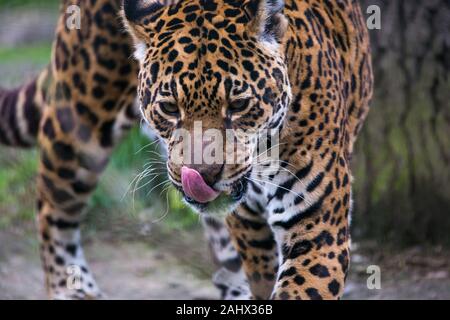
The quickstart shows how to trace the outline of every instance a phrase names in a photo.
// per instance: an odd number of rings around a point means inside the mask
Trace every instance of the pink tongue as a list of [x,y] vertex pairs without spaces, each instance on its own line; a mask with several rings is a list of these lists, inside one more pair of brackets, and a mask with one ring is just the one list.
[[188,197],[191,198],[200,203],[207,203],[214,200],[219,196],[219,192],[216,191],[206,184],[199,172],[193,169],[183,166],[181,173],[182,186],[183,190]]

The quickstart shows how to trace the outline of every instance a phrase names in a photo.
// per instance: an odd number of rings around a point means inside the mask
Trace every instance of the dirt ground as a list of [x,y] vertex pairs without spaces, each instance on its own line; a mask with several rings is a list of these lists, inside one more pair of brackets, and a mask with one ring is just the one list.
[[[174,234],[169,237],[156,232],[148,236],[131,239],[117,240],[117,235],[101,233],[97,236],[89,236],[85,244],[87,257],[101,287],[109,299],[218,299],[218,293],[209,279],[212,268],[200,230],[193,230],[192,233],[186,232]],[[357,246],[352,255],[351,271],[346,287],[345,299],[450,299],[450,261],[448,253],[437,248],[427,250],[416,248],[398,253],[381,250],[369,245],[364,248]],[[0,247],[0,299],[46,299],[43,287],[43,275],[40,264],[37,243],[31,227],[25,231],[21,229],[6,230],[0,231],[0,243],[5,244]],[[366,271],[369,265],[379,265],[381,270],[381,290],[368,290],[366,283],[368,275]],[[365,252],[366,256],[359,253]]]
[[[156,247],[154,239],[150,242],[114,240],[112,235],[108,236],[103,236],[99,239],[91,239],[86,242],[85,247],[87,257],[100,286],[105,293],[108,299],[218,299],[218,294],[207,274],[194,264],[203,257],[191,258],[189,254],[196,254],[197,248],[181,258],[175,250],[166,251]],[[43,274],[40,263],[37,244],[31,232],[27,234],[17,230],[10,231],[0,231],[0,243],[9,245],[0,246],[0,299],[46,299],[43,283]],[[207,271],[209,266],[204,266]],[[183,259],[189,260],[184,263]]]

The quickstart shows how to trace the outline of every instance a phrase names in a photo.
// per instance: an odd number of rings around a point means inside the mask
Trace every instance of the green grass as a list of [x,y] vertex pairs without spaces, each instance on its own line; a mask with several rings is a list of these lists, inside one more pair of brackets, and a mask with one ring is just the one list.
[[3,64],[7,65],[23,63],[23,62],[35,64],[40,64],[45,65],[50,61],[51,51],[51,43],[40,43],[40,44],[29,46],[23,46],[12,48],[0,48],[0,65]]
[[[150,143],[149,139],[142,134],[136,127],[119,146],[113,155],[109,167],[101,178],[99,185],[91,199],[87,217],[88,224],[91,231],[108,228],[110,224],[116,224],[120,221],[126,221],[126,224],[135,224],[141,221],[153,222],[168,230],[192,228],[198,225],[199,217],[183,204],[177,191],[171,187],[166,190],[161,186],[155,189],[156,185],[164,181],[166,175],[162,174],[152,183],[145,185],[152,177],[145,178],[137,185],[132,184],[133,179],[147,165],[151,158],[157,157],[152,153],[150,157],[148,148],[138,151]],[[28,151],[16,150],[0,146],[0,229],[8,228],[19,223],[28,222],[33,222],[35,218],[35,200],[36,196],[35,179],[37,174],[38,154],[36,150]],[[139,188],[136,193],[132,192],[134,188]]]
[[[192,228],[198,225],[199,217],[183,204],[177,191],[171,187],[164,191],[164,185],[153,189],[167,178],[163,172],[164,168],[160,166],[158,172],[162,173],[152,183],[145,185],[152,177],[145,178],[138,184],[134,185],[132,181],[156,155],[148,151],[156,152],[156,148],[151,146],[141,149],[150,143],[149,139],[141,133],[136,127],[118,147],[112,157],[109,167],[101,178],[99,185],[92,197],[90,203],[87,218],[90,230],[109,228],[109,224],[116,224],[120,221],[126,221],[126,224],[135,224],[141,221],[154,222],[168,230]],[[37,174],[38,154],[37,150],[29,151],[23,151],[0,147],[0,213],[0,229],[10,227],[18,223],[33,222],[35,217],[35,199],[36,195],[35,180]],[[132,192],[135,187],[139,191]]]
[[[139,222],[136,220],[156,221],[170,230],[182,228],[187,228],[198,225],[198,216],[190,211],[181,201],[177,191],[171,188],[163,192],[164,184],[150,192],[156,185],[163,182],[166,177],[163,164],[155,163],[151,166],[158,167],[157,171],[162,173],[151,183],[144,186],[152,177],[142,180],[135,188],[142,187],[136,193],[131,192],[135,186],[132,181],[153,159],[162,162],[158,157],[158,148],[136,127],[127,136],[114,152],[107,170],[101,178],[99,185],[90,202],[87,219],[91,229],[108,227],[108,223],[125,219],[132,222]],[[18,151],[0,146],[0,228],[6,228],[19,222],[30,222],[34,220],[35,202],[35,182],[38,160],[37,151]],[[37,70],[43,68],[50,61],[51,43],[42,43],[31,46],[24,46],[16,48],[0,48],[0,68],[26,64]],[[15,74],[6,73],[6,77],[15,78]],[[7,83],[9,79],[2,79],[1,82]]]
[[8,150],[1,150],[0,163],[0,228],[5,228],[17,222],[26,221],[30,221],[34,219],[35,187],[29,182],[34,180],[36,175],[37,159],[36,152],[15,152]]
[[60,1],[56,0],[38,0],[40,1],[32,0],[2,0],[0,3],[0,8],[4,9],[7,8],[21,8],[19,9],[26,8],[51,8],[56,7],[59,5]]
[[[127,136],[125,140],[118,146],[113,155],[111,161],[111,167],[105,175],[105,179],[116,176],[116,182],[122,181],[123,185],[120,192],[113,197],[110,196],[112,192],[108,191],[105,184],[101,184],[99,189],[94,196],[94,200],[99,208],[104,208],[105,204],[111,206],[111,198],[119,206],[118,200],[122,204],[127,203],[126,211],[133,216],[138,214],[138,212],[151,207],[152,217],[148,217],[150,221],[161,220],[165,226],[171,229],[184,228],[188,228],[198,224],[198,216],[185,206],[180,197],[179,193],[172,187],[166,188],[169,184],[166,184],[167,175],[165,171],[164,159],[159,156],[159,150],[157,145],[148,139],[138,128],[134,128]],[[155,177],[151,175],[137,183],[132,180],[146,168],[150,166],[155,169],[155,173],[158,175],[152,183],[146,184]],[[136,187],[137,191],[133,192]]]

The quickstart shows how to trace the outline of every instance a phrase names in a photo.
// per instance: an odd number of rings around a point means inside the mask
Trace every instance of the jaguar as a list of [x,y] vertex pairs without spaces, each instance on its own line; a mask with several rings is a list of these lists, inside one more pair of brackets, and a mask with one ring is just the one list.
[[[124,0],[63,0],[61,6],[50,65],[32,81],[18,88],[0,91],[0,142],[11,147],[38,147],[40,156],[37,183],[37,215],[41,256],[49,298],[55,299],[95,299],[103,296],[86,262],[81,244],[80,225],[88,200],[107,164],[114,148],[131,128],[143,120],[167,147],[167,174],[186,202],[202,216],[207,239],[219,268],[213,279],[225,299],[338,299],[342,297],[350,258],[350,223],[352,203],[350,162],[355,141],[368,113],[373,84],[369,37],[360,5],[357,0]],[[224,137],[230,132],[244,131],[251,139],[232,139],[246,148],[238,148],[244,161],[188,161],[189,156],[198,155],[179,137],[180,130],[193,134],[197,123],[201,123],[201,131],[214,130]],[[77,265],[82,271],[80,287],[73,291],[67,284],[67,269]],[[277,158],[268,158],[257,152],[260,140],[266,140],[270,149],[277,147]],[[72,28],[66,23],[72,12],[66,9],[72,6],[79,8],[80,28]],[[201,134],[196,140],[204,148],[214,143]],[[271,140],[275,135],[262,136],[268,130],[277,133],[276,144]]]

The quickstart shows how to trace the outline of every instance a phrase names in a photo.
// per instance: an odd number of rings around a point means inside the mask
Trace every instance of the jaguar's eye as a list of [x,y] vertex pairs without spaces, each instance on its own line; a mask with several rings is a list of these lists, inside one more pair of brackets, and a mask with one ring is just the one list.
[[179,115],[179,111],[178,107],[175,103],[165,102],[160,102],[159,105],[161,110],[165,113],[172,116],[177,116]]
[[228,107],[228,112],[231,114],[233,114],[241,112],[247,109],[249,105],[251,100],[249,99],[239,99],[230,103]]

